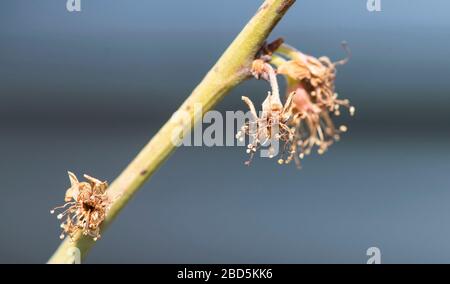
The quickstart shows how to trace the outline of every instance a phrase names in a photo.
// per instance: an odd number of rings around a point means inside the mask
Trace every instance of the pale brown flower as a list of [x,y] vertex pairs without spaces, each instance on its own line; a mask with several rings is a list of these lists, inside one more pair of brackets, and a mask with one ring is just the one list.
[[346,63],[348,59],[341,60],[337,62],[333,62],[327,57],[323,56],[319,58],[304,54],[284,44],[284,48],[292,50],[291,51],[292,58],[289,60],[278,66],[277,73],[288,76],[290,78],[301,84],[314,99],[314,103],[321,107],[327,108],[328,110],[336,115],[340,114],[339,106],[343,106],[349,108],[351,115],[354,111],[354,107],[350,106],[349,100],[340,100],[335,90],[336,66],[341,65]]
[[273,55],[271,62],[277,66],[277,73],[285,76],[287,83],[287,88],[286,92],[287,96],[292,98],[291,117],[287,124],[296,130],[290,145],[290,154],[295,153],[288,161],[295,159],[297,165],[300,166],[300,159],[309,154],[315,146],[319,154],[323,154],[334,142],[340,140],[340,134],[347,131],[347,127],[344,124],[336,128],[333,121],[332,116],[340,116],[340,106],[348,108],[351,115],[354,114],[355,109],[347,99],[339,99],[334,86],[336,75],[336,66],[346,63],[348,59],[332,63],[328,57],[316,58],[310,55],[306,55],[291,47],[283,44],[280,49],[282,55],[288,58],[288,61],[277,55]]
[[108,186],[107,181],[103,182],[95,178],[85,175],[86,182],[79,182],[76,176],[72,172],[68,172],[69,178],[72,186],[66,191],[65,198],[66,203],[62,206],[54,208],[50,214],[54,214],[55,210],[58,209],[66,208],[63,212],[57,215],[58,220],[65,218],[65,220],[61,225],[63,231],[59,238],[63,239],[67,235],[73,240],[77,232],[81,231],[83,235],[91,236],[96,241],[100,236],[100,226],[106,217],[111,202],[106,192]]
[[[253,119],[243,125],[236,137],[243,141],[245,134],[251,138],[246,150],[252,157],[261,146],[272,145],[267,141],[274,140],[282,143],[281,153],[278,162],[285,165],[293,160],[300,166],[300,160],[306,155],[310,154],[313,148],[317,147],[317,153],[322,154],[336,141],[340,139],[340,133],[347,131],[347,127],[343,125],[336,128],[331,117],[340,115],[340,107],[347,107],[353,116],[355,109],[347,99],[340,99],[335,91],[336,66],[346,63],[347,59],[332,63],[328,57],[317,58],[302,53],[278,40],[276,45],[279,49],[262,48],[257,59],[252,62],[251,73],[255,78],[267,80],[270,84],[271,90],[262,105],[262,113],[258,115],[255,107],[250,99],[242,96],[243,101],[248,105]],[[280,101],[279,90],[276,74],[284,75],[287,81],[286,100],[284,104]],[[270,64],[277,67],[276,72]],[[288,59],[280,57],[279,53]]]
[[272,66],[262,60],[258,59],[253,62],[252,69],[252,74],[256,77],[266,79],[270,83],[272,91],[268,93],[267,97],[262,104],[262,111],[258,114],[252,101],[247,97],[243,95],[242,99],[249,107],[252,119],[244,124],[235,137],[242,141],[245,135],[249,136],[250,140],[247,146],[247,153],[250,154],[250,159],[245,164],[249,164],[254,154],[262,146],[269,146],[269,157],[271,158],[275,155],[272,143],[281,141],[285,143],[293,139],[293,131],[295,130],[288,126],[288,122],[291,118],[291,98],[287,98],[284,106],[280,99],[278,85],[275,72]]
[[298,84],[296,89],[291,92],[290,96],[292,96],[292,110],[294,119],[290,120],[290,125],[296,128],[293,146],[300,159],[309,154],[314,146],[318,147],[318,153],[323,154],[333,142],[339,140],[339,134],[346,131],[347,127],[342,125],[338,128],[336,128],[327,109],[319,107],[319,105],[315,104],[306,90],[301,84]]

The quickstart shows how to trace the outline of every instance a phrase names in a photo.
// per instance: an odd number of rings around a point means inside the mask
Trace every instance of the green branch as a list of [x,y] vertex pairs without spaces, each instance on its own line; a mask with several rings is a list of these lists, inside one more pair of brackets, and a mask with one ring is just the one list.
[[[108,188],[108,195],[116,197],[102,226],[102,232],[114,220],[130,199],[144,183],[159,167],[168,157],[175,148],[171,138],[174,131],[180,128],[190,132],[195,123],[199,122],[202,116],[194,115],[194,105],[201,104],[204,113],[212,109],[230,90],[248,77],[251,64],[256,54],[271,31],[295,0],[266,0],[253,17],[235,39],[202,81],[180,107],[179,110],[188,113],[190,118],[181,120],[170,119],[158,132]],[[74,257],[70,254],[74,246],[80,250],[82,260],[86,255],[95,242],[90,238],[79,234],[72,243],[67,237],[47,263],[64,263],[71,262]]]

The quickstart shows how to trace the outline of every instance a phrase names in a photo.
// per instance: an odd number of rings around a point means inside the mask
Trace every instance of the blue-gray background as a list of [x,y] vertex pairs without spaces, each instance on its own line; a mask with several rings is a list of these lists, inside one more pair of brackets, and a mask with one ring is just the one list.
[[[271,36],[282,36],[305,52],[339,59],[345,55],[339,43],[346,39],[353,53],[350,63],[338,69],[337,90],[357,106],[357,115],[352,119],[343,118],[350,130],[326,155],[308,157],[301,172],[293,166],[281,167],[271,160],[258,159],[248,168],[243,165],[246,155],[244,149],[235,147],[187,147],[179,149],[142,189],[107,231],[88,257],[87,262],[152,263],[229,263],[366,262],[366,248],[376,246],[381,249],[383,262],[450,262],[450,112],[450,56],[450,2],[442,0],[382,0],[382,13],[368,13],[365,0],[328,1],[298,0]],[[12,263],[45,262],[59,243],[58,221],[48,213],[50,208],[61,203],[68,183],[65,170],[89,174],[112,181],[191,91],[259,6],[261,1],[222,0],[210,1],[152,1],[82,0],[82,13],[67,13],[64,0],[3,0],[0,5],[0,262]],[[263,82],[246,82],[233,91],[218,107],[222,110],[246,109],[240,100],[242,94],[261,102],[267,87]]]

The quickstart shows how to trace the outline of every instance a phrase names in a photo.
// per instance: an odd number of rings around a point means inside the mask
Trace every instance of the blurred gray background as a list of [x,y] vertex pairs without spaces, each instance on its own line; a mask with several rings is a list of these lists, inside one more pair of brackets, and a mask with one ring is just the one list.
[[[236,147],[185,147],[178,150],[133,199],[89,254],[88,263],[363,263],[367,260],[366,249],[372,246],[380,247],[383,262],[421,263],[450,262],[450,92],[450,35],[449,0],[382,0],[382,12],[368,13],[365,0],[328,1],[298,0],[272,34],[271,38],[281,36],[305,52],[318,56],[327,55],[336,60],[346,56],[339,43],[346,39],[352,51],[352,60],[338,70],[337,91],[357,106],[357,115],[350,120],[346,114],[342,119],[349,127],[349,132],[324,155],[307,157],[300,172],[293,165],[281,167],[273,160],[256,159],[250,167],[244,167],[245,149]],[[260,5],[262,1],[239,0],[155,1],[82,0],[82,13],[66,12],[65,0],[2,0],[0,8],[0,263],[43,263],[59,245],[59,223],[49,210],[62,202],[69,182],[65,171],[71,170],[81,176],[84,172],[111,182],[188,95]],[[246,110],[239,96],[247,95],[257,102],[262,101],[268,85],[250,80],[237,88],[218,105],[220,110]]]

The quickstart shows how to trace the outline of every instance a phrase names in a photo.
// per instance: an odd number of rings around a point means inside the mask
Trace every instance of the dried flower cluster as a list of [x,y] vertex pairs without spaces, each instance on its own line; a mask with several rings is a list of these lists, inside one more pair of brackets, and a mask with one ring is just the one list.
[[[347,59],[332,63],[328,57],[317,58],[304,54],[288,45],[282,44],[277,40],[275,45],[277,49],[263,48],[264,52],[253,62],[251,72],[254,77],[268,80],[272,90],[262,105],[262,113],[258,116],[251,100],[246,97],[242,98],[249,107],[254,119],[244,124],[236,137],[242,140],[245,134],[251,138],[247,151],[251,156],[250,160],[259,147],[267,145],[266,140],[275,139],[282,144],[280,157],[277,162],[281,164],[290,163],[293,159],[299,167],[301,158],[310,153],[315,146],[319,154],[324,153],[333,142],[339,140],[339,134],[348,130],[343,124],[336,129],[331,116],[339,116],[341,107],[348,108],[350,115],[354,115],[355,109],[347,99],[339,99],[335,89],[334,83],[336,76],[336,66],[346,63]],[[279,90],[276,77],[277,73],[286,77],[287,85],[286,99],[283,106],[279,96]],[[277,68],[275,71],[271,64]]]
[[100,225],[104,220],[111,203],[109,198],[106,193],[106,190],[108,186],[107,182],[103,182],[87,175],[83,175],[87,182],[79,182],[76,176],[72,173],[68,171],[71,187],[66,191],[65,198],[65,204],[51,210],[51,214],[54,214],[56,209],[65,209],[63,212],[57,215],[57,219],[65,219],[61,225],[63,231],[59,238],[63,239],[67,235],[73,240],[77,232],[81,231],[83,235],[91,236],[96,241],[100,236]]

